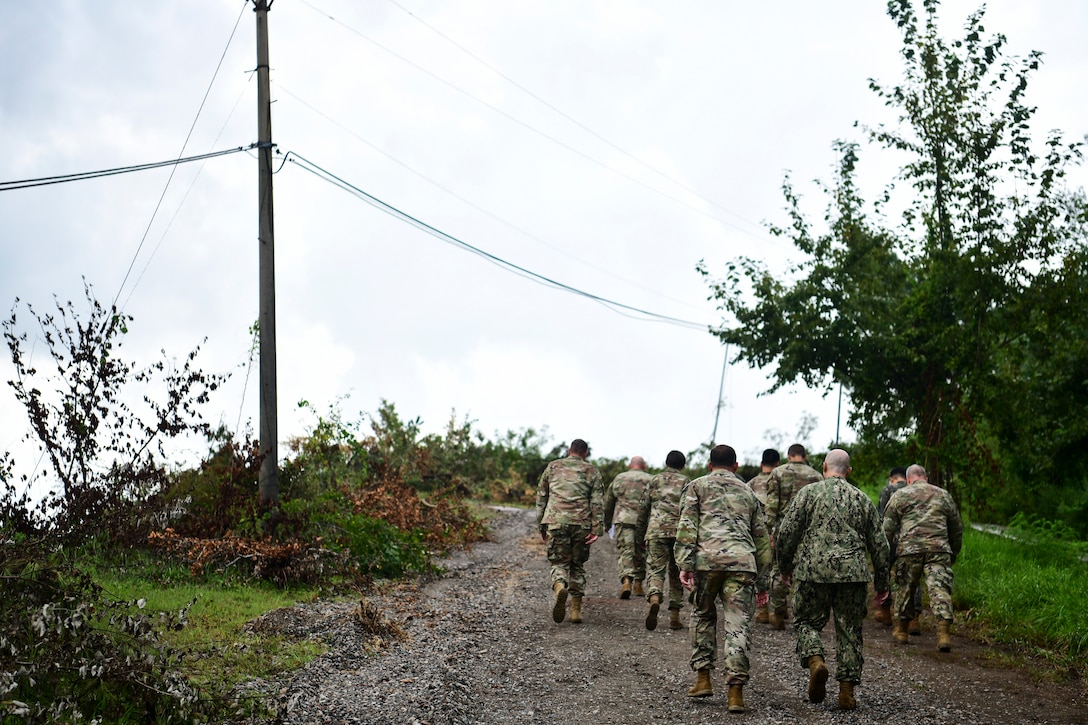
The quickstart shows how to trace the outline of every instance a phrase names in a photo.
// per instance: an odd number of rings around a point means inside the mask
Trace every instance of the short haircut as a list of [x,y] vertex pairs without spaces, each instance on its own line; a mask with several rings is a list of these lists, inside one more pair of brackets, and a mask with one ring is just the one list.
[[764,449],[762,456],[761,465],[774,465],[779,463],[781,459],[779,452],[775,449],[769,449]]
[[788,457],[803,457],[807,455],[805,448],[802,444],[796,443],[791,445],[788,449]]
[[571,443],[569,448],[570,452],[580,456],[584,456],[588,453],[589,449],[587,442],[582,439],[574,439]]
[[923,479],[928,480],[928,476],[924,467],[919,464],[914,464],[907,468],[907,472],[906,474],[908,478]]
[[896,478],[900,477],[905,478],[906,476],[906,468],[901,466],[892,468],[889,474],[889,478]]
[[682,469],[686,463],[686,458],[684,454],[677,450],[671,450],[666,457],[666,466],[677,469]]
[[716,445],[710,452],[710,457],[709,461],[712,466],[733,466],[737,461],[736,452],[730,445]]

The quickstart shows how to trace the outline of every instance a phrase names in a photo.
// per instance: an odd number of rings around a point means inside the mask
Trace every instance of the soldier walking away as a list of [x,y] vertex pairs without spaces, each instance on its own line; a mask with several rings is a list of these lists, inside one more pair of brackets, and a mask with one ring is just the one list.
[[683,586],[694,593],[690,626],[692,642],[691,669],[697,673],[696,683],[688,692],[689,697],[705,697],[714,694],[709,673],[714,669],[717,653],[717,599],[723,603],[723,629],[726,640],[723,655],[728,695],[728,711],[734,713],[744,713],[743,687],[749,679],[750,625],[755,605],[757,578],[766,574],[771,562],[770,544],[762,507],[748,485],[736,475],[737,463],[735,449],[726,445],[717,445],[710,451],[709,474],[693,480],[683,493],[676,539],[675,554]]
[[[777,547],[777,529],[783,514],[791,500],[802,487],[822,479],[821,474],[807,464],[807,453],[803,445],[796,443],[787,448],[788,463],[775,467],[767,481],[766,512],[767,523],[771,533],[772,547]],[[769,614],[768,619],[773,629],[783,630],[788,616],[789,584],[783,577],[780,571],[776,569],[771,572],[769,584]]]
[[[759,501],[765,508],[767,501],[767,483],[772,472],[780,464],[780,453],[775,449],[765,449],[762,454],[761,461],[761,472],[751,479],[748,483]],[[765,624],[769,622],[768,603],[758,604],[755,622]]]
[[[796,581],[794,624],[797,653],[801,666],[809,670],[808,695],[810,702],[819,703],[825,699],[828,675],[820,633],[833,612],[835,617],[836,677],[840,684],[838,704],[843,711],[857,708],[853,690],[861,680],[863,664],[863,622],[867,613],[868,582],[873,579],[879,602],[886,598],[889,582],[889,550],[875,506],[863,492],[846,479],[851,470],[849,456],[845,450],[835,449],[828,453],[823,466],[825,480],[801,488],[783,514],[776,543],[779,570]],[[871,557],[873,573],[868,569]]]
[[948,492],[929,483],[925,468],[916,464],[906,468],[907,485],[891,496],[884,514],[883,529],[888,539],[896,541],[896,562],[894,575],[896,616],[893,638],[899,644],[907,644],[909,622],[916,619],[919,613],[915,603],[915,595],[924,576],[932,608],[938,624],[938,648],[942,653],[951,651],[953,567],[962,545],[962,524],[956,504]]
[[648,630],[656,630],[659,611],[665,595],[664,587],[667,574],[669,585],[669,628],[676,631],[682,628],[679,617],[683,604],[683,591],[674,552],[680,509],[681,496],[690,479],[680,471],[687,462],[684,454],[674,449],[666,456],[666,470],[652,477],[648,489],[648,504],[645,510],[646,519],[647,579],[646,593],[649,610],[644,624]]
[[547,543],[547,556],[551,566],[551,578],[553,595],[552,618],[557,623],[564,622],[568,594],[570,598],[570,622],[575,625],[582,622],[582,602],[586,583],[584,565],[590,554],[590,547],[603,533],[603,482],[597,468],[586,461],[589,453],[588,443],[581,439],[576,439],[570,444],[567,457],[551,461],[540,476],[536,503],[537,521],[542,539]]
[[642,597],[644,593],[643,582],[646,573],[645,512],[648,501],[648,487],[652,477],[646,470],[646,462],[642,457],[636,456],[630,459],[628,470],[616,476],[606,491],[604,501],[604,528],[609,531],[614,525],[621,586],[620,598],[629,599],[632,594]]
[[[877,506],[878,514],[882,521],[887,504],[893,494],[907,485],[906,467],[894,467],[890,471],[887,483],[879,495]],[[894,617],[892,612],[893,600],[893,595],[877,608],[874,618],[885,626],[892,627]],[[921,635],[919,619],[916,617],[908,623],[908,632],[912,635]],[[921,589],[917,588],[914,600],[916,613],[921,611]],[[895,555],[895,539],[888,539],[891,552],[891,563],[894,572]]]

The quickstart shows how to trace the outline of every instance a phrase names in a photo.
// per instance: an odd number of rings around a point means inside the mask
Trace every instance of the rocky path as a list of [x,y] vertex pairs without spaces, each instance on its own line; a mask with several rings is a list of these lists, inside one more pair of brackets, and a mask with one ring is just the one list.
[[[644,629],[645,601],[617,599],[615,551],[610,540],[598,541],[587,566],[589,579],[582,626],[551,622],[547,563],[529,511],[506,511],[492,523],[494,539],[444,561],[446,575],[427,584],[400,584],[370,598],[368,602],[404,631],[404,639],[382,643],[360,623],[357,603],[317,603],[279,611],[261,622],[294,636],[324,637],[331,651],[274,686],[282,723],[650,723],[708,723],[738,721],[759,725],[778,723],[1088,723],[1088,700],[1083,682],[1046,682],[1025,670],[1000,667],[1001,656],[985,647],[956,636],[952,654],[937,654],[931,625],[907,647],[891,645],[890,631],[871,621],[866,623],[866,667],[856,712],[837,711],[835,682],[830,682],[828,702],[816,706],[805,701],[806,674],[794,657],[792,630],[772,631],[765,625],[754,625],[751,682],[744,690],[748,713],[738,716],[726,712],[723,680],[715,677],[715,696],[694,701],[685,695],[694,678],[688,667],[689,645],[687,630],[669,631],[665,613],[656,632]],[[829,625],[824,642],[832,650]]]

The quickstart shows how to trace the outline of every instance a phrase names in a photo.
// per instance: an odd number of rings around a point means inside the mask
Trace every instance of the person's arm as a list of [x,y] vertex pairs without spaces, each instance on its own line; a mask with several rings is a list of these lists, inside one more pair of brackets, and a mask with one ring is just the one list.
[[874,587],[879,599],[883,599],[880,595],[886,593],[890,586],[890,548],[884,532],[879,514],[870,500],[866,499],[868,506],[866,513],[866,526],[865,531],[866,543],[871,559],[874,572]]
[[590,481],[590,521],[591,529],[590,536],[593,538],[587,537],[587,542],[591,543],[604,534],[606,527],[603,522],[604,516],[603,491],[603,481],[598,471],[594,469]]
[[948,501],[949,512],[947,516],[947,523],[949,544],[952,551],[952,563],[955,563],[961,550],[963,529],[962,522],[956,506],[950,495],[947,495]]
[[[674,549],[674,558],[681,572],[682,582],[685,573],[693,576],[696,564],[696,552],[698,547],[699,535],[698,531],[700,511],[699,501],[693,486],[689,485],[685,488],[681,498],[680,512]],[[689,576],[690,581],[694,580]]]
[[796,551],[802,536],[808,525],[807,495],[800,495],[807,489],[802,489],[790,502],[783,513],[779,524],[778,531],[775,541],[775,555],[779,571],[786,577],[792,576]]
[[615,480],[607,486],[603,498],[603,530],[607,531],[612,527],[615,508],[618,500],[615,490],[616,482]]
[[548,470],[547,467],[538,480],[538,487],[536,503],[536,518],[541,537],[546,541],[547,533],[547,525],[543,521],[549,499],[550,487],[549,489]]

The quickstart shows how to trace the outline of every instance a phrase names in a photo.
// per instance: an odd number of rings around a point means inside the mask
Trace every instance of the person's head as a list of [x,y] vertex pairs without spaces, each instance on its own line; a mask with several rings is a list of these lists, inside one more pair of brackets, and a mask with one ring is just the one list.
[[635,456],[631,458],[628,466],[630,470],[640,470],[644,471],[646,468],[646,463],[644,459],[640,456]]
[[770,471],[780,463],[780,453],[775,449],[770,449],[770,448],[763,451],[761,462],[761,467],[764,472]]
[[589,445],[582,439],[574,439],[571,443],[568,451],[570,455],[585,459],[589,453]]
[[825,477],[847,477],[851,471],[850,460],[849,454],[845,450],[839,449],[834,449],[827,454],[824,460],[823,467],[823,472]]
[[735,449],[730,446],[724,444],[713,447],[710,452],[709,467],[712,470],[721,468],[734,470],[738,467]]
[[686,458],[684,454],[677,450],[672,450],[667,454],[666,461],[666,466],[678,470],[683,469],[686,463]]
[[805,461],[807,454],[805,447],[799,443],[795,443],[789,447],[787,453],[789,461],[796,462]]
[[928,482],[928,476],[924,467],[918,464],[913,464],[906,469],[905,475],[908,486],[909,485],[917,481]]
[[890,472],[888,479],[889,483],[901,482],[906,480],[906,473],[907,469],[904,467],[893,467]]

